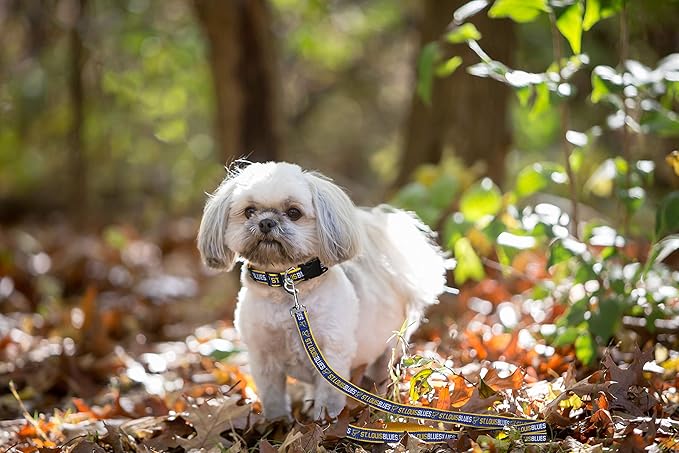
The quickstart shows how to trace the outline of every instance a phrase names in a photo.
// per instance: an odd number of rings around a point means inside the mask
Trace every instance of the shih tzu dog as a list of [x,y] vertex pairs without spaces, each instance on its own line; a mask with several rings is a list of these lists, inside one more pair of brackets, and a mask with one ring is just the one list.
[[230,270],[238,259],[243,261],[235,324],[249,352],[251,369],[266,418],[290,417],[290,403],[286,391],[286,376],[311,384],[314,418],[336,417],[345,406],[345,397],[322,379],[308,361],[289,311],[293,304],[291,296],[281,287],[286,271],[290,270],[302,304],[306,306],[316,339],[328,362],[339,374],[349,379],[351,368],[368,365],[366,373],[375,379],[384,378],[387,360],[392,347],[387,341],[408,320],[410,333],[417,325],[425,307],[435,302],[445,287],[445,259],[431,238],[432,232],[414,216],[385,205],[369,209],[357,208],[341,188],[322,175],[288,163],[254,163],[231,172],[207,201],[198,235],[198,247],[204,261],[209,267]]

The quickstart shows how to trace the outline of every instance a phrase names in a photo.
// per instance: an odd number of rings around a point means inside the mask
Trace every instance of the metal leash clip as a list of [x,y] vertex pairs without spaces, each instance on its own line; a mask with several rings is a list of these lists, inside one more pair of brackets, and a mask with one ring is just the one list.
[[289,275],[289,271],[290,272],[296,268],[293,267],[284,272],[284,284],[283,286],[286,292],[292,296],[294,300],[294,306],[290,309],[290,313],[293,318],[298,313],[307,310],[305,306],[300,304],[298,298],[298,291],[295,286],[294,281]]

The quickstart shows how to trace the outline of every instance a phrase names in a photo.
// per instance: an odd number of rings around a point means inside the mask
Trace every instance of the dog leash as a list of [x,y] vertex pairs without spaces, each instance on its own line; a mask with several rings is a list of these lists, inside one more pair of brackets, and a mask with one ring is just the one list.
[[[300,338],[311,363],[324,379],[336,389],[352,399],[378,410],[402,417],[408,417],[439,422],[450,423],[482,430],[501,430],[506,427],[515,428],[521,435],[522,440],[527,444],[539,444],[548,442],[546,422],[525,419],[517,417],[488,414],[478,414],[407,405],[391,401],[360,388],[336,373],[326,361],[313,335],[305,307],[299,303],[298,292],[292,279],[288,277],[286,272],[284,276],[284,289],[294,298],[294,305],[289,311],[295,321]],[[349,424],[347,430],[346,437],[358,441],[377,443],[389,443],[398,442],[403,434],[404,430],[365,428]],[[407,432],[425,442],[435,443],[458,439],[462,432],[431,429],[423,425],[422,429],[410,427]]]

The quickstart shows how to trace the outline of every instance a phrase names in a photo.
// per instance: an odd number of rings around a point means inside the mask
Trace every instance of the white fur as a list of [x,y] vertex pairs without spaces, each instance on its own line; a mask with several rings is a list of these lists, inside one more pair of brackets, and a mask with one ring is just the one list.
[[[289,313],[293,300],[283,289],[269,287],[251,280],[247,271],[247,264],[264,271],[280,272],[317,256],[329,269],[324,275],[298,284],[300,302],[306,306],[315,336],[329,364],[340,374],[348,378],[353,367],[375,364],[389,349],[388,339],[407,319],[410,324],[409,332],[415,329],[426,306],[435,302],[445,285],[444,257],[430,239],[431,231],[413,216],[385,205],[370,209],[357,208],[340,188],[321,175],[304,171],[294,164],[269,162],[252,164],[228,176],[207,202],[198,237],[198,245],[204,260],[208,266],[230,269],[238,256],[245,262],[241,274],[242,285],[235,314],[235,324],[249,350],[251,369],[267,418],[290,417],[290,405],[285,386],[288,375],[313,385],[314,417],[337,416],[345,404],[345,397],[322,379],[308,361]],[[278,224],[267,236],[256,226],[264,218],[274,219]],[[294,222],[285,214],[291,206],[303,211],[302,217]],[[257,209],[248,219],[244,211],[250,206]]]

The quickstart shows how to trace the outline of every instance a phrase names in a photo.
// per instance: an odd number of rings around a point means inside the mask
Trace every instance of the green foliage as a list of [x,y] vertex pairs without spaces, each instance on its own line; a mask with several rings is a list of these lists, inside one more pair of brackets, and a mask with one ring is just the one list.
[[557,12],[556,26],[561,33],[568,41],[574,54],[579,54],[581,50],[581,46],[583,27],[583,19],[584,7],[580,1],[577,1]]
[[557,280],[557,293],[563,290],[563,302],[572,301],[568,309],[557,321],[557,332],[551,339],[554,346],[574,344],[577,356],[583,363],[590,364],[597,355],[598,347],[605,345],[622,330],[622,320],[625,315],[642,316],[652,319],[674,315],[666,307],[668,300],[676,294],[675,275],[659,263],[679,247],[679,241],[671,237],[659,242],[650,253],[646,263],[642,264],[630,260],[620,253],[626,240],[610,227],[592,226],[588,231],[585,243],[566,238],[554,241],[550,246],[549,267],[560,267],[565,271],[561,280]]
[[623,3],[626,0],[586,0],[586,9],[583,23],[583,27],[585,31],[589,30],[597,23],[602,20],[615,15],[622,9]]
[[[219,161],[211,135],[211,81],[202,32],[196,23],[190,5],[174,0],[166,2],[91,2],[87,10],[88,25],[82,35],[86,49],[86,64],[83,72],[84,112],[82,135],[88,198],[93,209],[104,205],[103,216],[112,210],[136,207],[142,221],[184,212],[205,196],[196,186],[208,187],[223,171],[214,163]],[[41,12],[43,21],[55,21],[42,47],[24,55],[11,56],[3,52],[3,76],[13,73],[0,91],[3,107],[3,119],[0,123],[0,197],[48,197],[48,203],[63,204],[73,177],[69,164],[71,145],[72,107],[68,89],[70,75],[68,29],[54,14],[55,7],[46,4]],[[7,21],[22,19],[10,16]]]
[[660,238],[670,234],[679,232],[679,192],[675,191],[664,197],[657,211],[656,218],[656,227],[655,229],[656,237]]
[[588,365],[591,364],[596,356],[596,351],[594,342],[590,334],[584,334],[582,335],[578,335],[574,342],[574,344],[576,351],[576,357],[583,363]]
[[436,69],[436,75],[439,77],[446,77],[452,74],[458,67],[462,65],[463,61],[461,57],[457,56],[453,56],[439,65]]
[[435,71],[434,66],[440,58],[441,53],[438,42],[433,42],[428,44],[423,48],[418,60],[417,68],[418,74],[416,92],[425,104],[431,104],[432,89],[434,80]]
[[362,46],[372,35],[383,32],[401,21],[401,5],[391,0],[378,0],[367,3],[360,8],[348,7],[343,9],[341,5],[323,1],[273,0],[273,6],[279,14],[279,19],[287,25],[289,32],[284,35],[282,43],[286,51],[327,74],[345,69],[356,63],[362,52]]
[[[432,166],[425,166],[416,172],[416,181],[403,188],[393,203],[425,214],[425,219],[430,225],[442,228],[441,243],[452,252],[458,262],[453,275],[458,286],[487,278],[489,272],[483,260],[498,260],[500,265],[510,268],[519,251],[529,250],[539,255],[546,254],[546,268],[550,277],[522,294],[525,299],[549,299],[566,307],[564,313],[556,319],[554,333],[545,337],[555,347],[573,346],[577,358],[584,364],[593,365],[604,347],[621,333],[623,316],[642,316],[649,320],[677,316],[668,302],[677,295],[676,280],[679,276],[665,267],[661,262],[679,248],[679,234],[667,236],[653,245],[645,262],[641,263],[626,254],[628,239],[609,226],[594,222],[585,225],[583,239],[579,240],[567,233],[568,217],[556,206],[544,203],[518,210],[515,205],[529,196],[567,182],[563,166],[550,162],[529,165],[521,171],[512,191],[504,193],[487,178],[465,184],[457,174],[460,170],[447,163],[448,171]],[[630,167],[624,159],[606,160],[604,166],[613,170],[609,196],[622,197],[614,188],[630,177],[634,184],[642,184],[650,179],[653,167],[649,161],[641,161]],[[679,196],[674,191],[658,207],[657,237],[679,230]],[[569,140],[580,146],[588,145],[589,135],[570,131]]]
[[477,40],[481,39],[481,34],[474,24],[470,23],[465,23],[460,26],[456,27],[445,35],[445,40],[452,44],[456,44],[461,43],[472,40]]
[[510,18],[516,22],[523,23],[534,21],[541,13],[551,11],[546,0],[496,0],[488,13],[491,18]]
[[656,263],[661,262],[673,253],[679,249],[679,234],[674,234],[666,237],[653,245],[651,249],[645,266],[641,275],[646,277],[652,265]]
[[[637,133],[652,134],[664,137],[679,137],[679,115],[670,108],[675,99],[676,79],[679,70],[679,54],[672,54],[661,60],[654,70],[634,60],[625,61],[625,71],[619,71],[608,66],[601,65],[594,68],[591,75],[592,89],[590,98],[593,103],[604,103],[614,109],[614,113],[608,117],[607,126],[613,130],[623,128],[623,118],[626,118],[628,128]],[[626,116],[625,112],[635,110],[640,112],[637,118]]]
[[469,279],[478,281],[484,278],[485,272],[481,261],[468,238],[464,237],[455,241],[454,250],[454,255],[457,261],[454,271],[455,281],[463,285]]
[[411,402],[417,402],[424,396],[434,389],[428,381],[429,376],[434,373],[434,369],[426,368],[417,373],[410,381],[410,385],[409,396]]
[[525,168],[518,173],[515,192],[518,197],[525,197],[542,190],[548,187],[551,183],[558,184],[564,184],[569,180],[563,167],[557,163],[548,162],[544,163],[536,163]]
[[495,216],[502,207],[502,195],[498,187],[488,177],[484,179],[468,188],[464,193],[460,199],[460,211],[468,221],[475,222],[487,216]]

